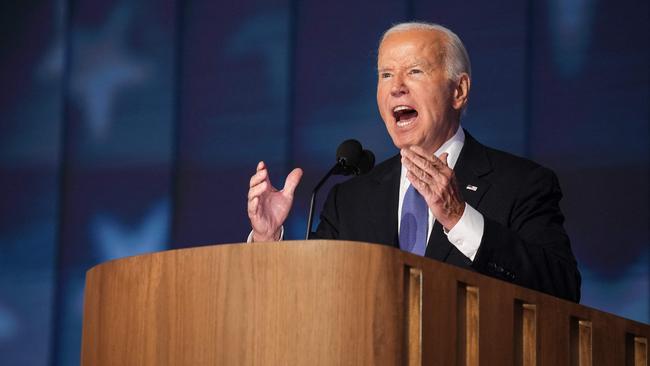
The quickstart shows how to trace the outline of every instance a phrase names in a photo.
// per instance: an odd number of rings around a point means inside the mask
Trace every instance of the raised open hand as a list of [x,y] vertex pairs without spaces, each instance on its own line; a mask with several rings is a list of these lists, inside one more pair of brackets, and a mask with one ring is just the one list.
[[304,172],[299,168],[294,169],[286,178],[283,190],[278,190],[271,184],[268,171],[263,161],[257,164],[257,170],[250,180],[247,209],[253,232],[253,242],[268,241],[276,241],[280,239],[280,235],[281,227],[289,214],[293,201],[294,192]]
[[465,203],[460,194],[457,184],[455,175],[452,169],[448,167],[447,159],[448,153],[443,153],[439,158],[433,155],[429,156],[419,146],[412,146],[401,150],[402,162],[408,171],[407,177],[416,190],[423,196],[428,206],[436,220],[440,222],[446,230],[451,230],[461,218],[464,212],[465,207]]

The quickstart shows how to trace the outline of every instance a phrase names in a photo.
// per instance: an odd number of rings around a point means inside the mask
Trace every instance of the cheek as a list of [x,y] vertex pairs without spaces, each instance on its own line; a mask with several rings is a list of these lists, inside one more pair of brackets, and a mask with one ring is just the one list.
[[387,116],[390,114],[389,111],[388,103],[383,95],[383,94],[378,93],[377,96],[377,103],[378,109],[381,115],[383,116]]
[[380,85],[378,85],[377,88],[376,98],[378,105],[379,103],[380,107],[385,98],[386,93],[385,93],[383,89],[385,89]]

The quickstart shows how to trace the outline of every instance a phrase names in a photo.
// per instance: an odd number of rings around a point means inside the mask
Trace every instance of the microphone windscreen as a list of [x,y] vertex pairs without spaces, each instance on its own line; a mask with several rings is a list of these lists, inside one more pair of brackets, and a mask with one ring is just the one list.
[[340,163],[342,162],[345,166],[353,167],[357,166],[362,155],[362,147],[361,143],[353,139],[349,139],[340,144],[337,150],[336,157],[337,162]]
[[362,175],[367,173],[374,167],[375,161],[375,157],[373,153],[369,150],[363,150],[362,155],[359,161],[358,168],[359,175]]

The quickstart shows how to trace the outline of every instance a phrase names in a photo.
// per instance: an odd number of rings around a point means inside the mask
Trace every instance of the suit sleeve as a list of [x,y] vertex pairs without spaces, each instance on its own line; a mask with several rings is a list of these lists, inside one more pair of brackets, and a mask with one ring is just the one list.
[[539,167],[531,171],[516,196],[507,225],[498,222],[484,215],[485,223],[483,235],[479,249],[472,266],[479,272],[572,301],[578,302],[580,298],[580,288],[581,278],[570,246],[570,242],[563,226],[564,218],[558,205],[562,195],[557,178],[553,172],[543,167]]

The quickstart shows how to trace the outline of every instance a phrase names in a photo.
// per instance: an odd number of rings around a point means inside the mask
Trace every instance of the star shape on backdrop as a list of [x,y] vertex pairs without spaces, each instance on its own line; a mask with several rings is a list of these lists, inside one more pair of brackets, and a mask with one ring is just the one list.
[[596,5],[593,0],[553,0],[548,3],[550,15],[549,26],[551,37],[555,63],[560,72],[563,76],[573,76],[579,74],[585,62],[592,35],[593,19],[594,9]]
[[4,307],[2,303],[0,303],[0,341],[6,341],[13,337],[16,333],[18,326],[18,321],[15,316],[8,308]]
[[45,53],[43,60],[37,68],[35,76],[45,81],[61,78],[64,64],[64,39],[63,34],[65,14],[65,5],[63,0],[57,0],[54,7],[55,14],[54,18],[55,26],[54,38],[50,47]]
[[[127,88],[143,83],[150,75],[150,65],[129,51],[129,28],[133,17],[131,8],[126,1],[113,9],[105,22],[94,29],[90,27],[72,29],[70,51],[70,71],[69,90],[72,103],[81,110],[83,120],[87,126],[92,137],[96,140],[101,140],[106,137],[110,129],[112,109],[120,92]],[[62,69],[64,46],[63,37],[57,36],[53,45],[47,53],[41,65],[39,75],[43,77],[58,77]]]
[[101,262],[119,258],[164,250],[168,239],[170,214],[170,206],[167,199],[163,199],[154,204],[138,225],[125,225],[112,215],[104,213],[97,214],[92,221],[91,225],[92,241],[96,250],[96,256]]
[[227,41],[226,54],[232,57],[238,57],[253,54],[258,54],[263,58],[269,80],[268,95],[275,100],[282,100],[287,97],[287,83],[289,72],[288,68],[289,54],[289,16],[287,8],[256,15],[248,18],[234,31]]

